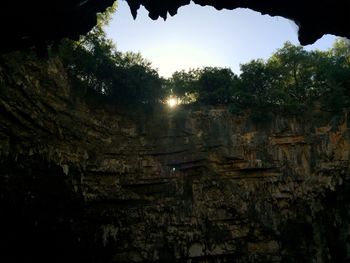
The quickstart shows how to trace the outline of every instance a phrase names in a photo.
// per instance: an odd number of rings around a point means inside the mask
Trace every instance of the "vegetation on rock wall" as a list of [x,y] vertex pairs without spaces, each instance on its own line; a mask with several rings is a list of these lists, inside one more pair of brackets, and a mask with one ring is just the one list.
[[[0,205],[2,220],[0,242],[4,252],[0,256],[0,262],[83,262],[336,262],[348,262],[350,253],[350,202],[349,143],[348,113],[337,116],[330,112],[322,119],[288,116],[277,116],[262,128],[243,115],[239,116],[228,114],[227,109],[206,109],[199,111],[180,111],[132,119],[124,114],[95,110],[80,103],[72,104],[69,95],[71,88],[81,91],[82,98],[89,94],[97,95],[110,104],[152,105],[171,94],[192,105],[228,105],[235,112],[250,108],[256,121],[272,109],[284,109],[290,112],[306,108],[316,102],[324,108],[339,111],[348,106],[349,66],[349,44],[341,39],[330,52],[306,52],[302,48],[288,44],[267,61],[257,60],[244,65],[240,76],[233,74],[230,69],[208,68],[180,72],[164,82],[140,55],[118,53],[102,32],[97,30],[78,42],[64,41],[58,53],[65,66],[64,70],[60,59],[37,60],[21,53],[7,55],[0,60],[0,146],[2,157],[0,161]],[[151,83],[152,78],[161,85]]]
[[125,53],[119,52],[103,31],[103,27],[109,20],[112,9],[100,17],[98,25],[87,35],[76,42],[65,40],[61,43],[58,53],[64,63],[75,86],[80,92],[80,96],[92,95],[102,97],[107,101],[124,105],[153,105],[159,103],[164,103],[169,96],[176,98],[183,104],[228,105],[231,113],[238,113],[247,109],[252,110],[252,115],[259,119],[274,111],[295,114],[317,106],[329,111],[338,112],[349,107],[350,99],[349,95],[350,81],[350,41],[341,38],[337,39],[333,47],[327,51],[307,51],[301,46],[297,46],[287,42],[267,60],[257,59],[241,65],[241,72],[239,76],[233,73],[230,68],[208,67],[175,72],[169,79],[161,78],[151,64],[138,53]]
[[328,110],[338,111],[349,106],[350,68],[350,41],[343,39],[338,39],[335,43],[333,48],[327,51],[306,51],[300,46],[296,46],[286,41],[283,47],[279,49],[266,61],[260,59],[241,65],[241,72],[240,76],[235,75],[229,68],[206,68],[188,71],[175,72],[168,82],[172,93],[185,101],[190,95],[198,97],[198,102],[209,104],[229,104],[232,112],[236,112],[249,108],[258,113],[276,110],[291,113],[299,112],[313,106],[316,101],[321,102],[321,106]]

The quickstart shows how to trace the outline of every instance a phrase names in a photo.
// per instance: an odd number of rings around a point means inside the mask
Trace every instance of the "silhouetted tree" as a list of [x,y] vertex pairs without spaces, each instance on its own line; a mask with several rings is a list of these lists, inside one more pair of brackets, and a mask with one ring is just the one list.
[[233,91],[238,82],[238,77],[228,68],[206,67],[201,70],[200,75],[198,81],[197,89],[198,95],[198,101],[202,103],[215,105],[218,104],[227,104],[233,101]]
[[190,70],[186,72],[185,70],[179,71],[174,72],[171,78],[170,77],[167,83],[167,88],[171,94],[175,96],[177,98],[183,103],[189,103],[195,101],[197,97],[197,93],[198,89],[197,87],[199,75],[200,75],[200,69],[190,69]]
[[100,21],[94,29],[78,41],[64,40],[61,45],[59,51],[59,55],[66,66],[74,84],[82,90],[83,96],[89,93],[94,92],[105,97],[114,102],[124,104],[148,104],[155,103],[163,99],[164,94],[164,89],[162,89],[162,81],[156,70],[151,67],[151,63],[142,57],[141,54],[129,52],[124,54],[117,51],[111,40],[107,39],[106,35],[102,28],[107,22],[112,10],[108,10],[107,15],[101,15],[99,21]]

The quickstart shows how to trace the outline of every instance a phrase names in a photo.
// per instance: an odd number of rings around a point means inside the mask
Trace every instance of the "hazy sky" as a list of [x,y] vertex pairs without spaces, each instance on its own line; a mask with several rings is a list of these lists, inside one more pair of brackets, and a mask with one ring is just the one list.
[[[207,66],[230,67],[235,73],[239,73],[239,64],[248,62],[253,59],[260,58],[268,58],[276,49],[281,47],[285,41],[290,41],[295,44],[299,44],[297,37],[297,27],[292,21],[279,17],[271,17],[246,9],[226,10],[218,11],[211,7],[203,7],[192,4],[180,8],[177,15],[164,21],[160,18],[154,21],[149,18],[147,12],[143,7],[139,9],[138,16],[134,21],[125,1],[119,0],[117,11],[110,24],[106,29],[108,37],[113,39],[119,51],[128,51],[141,52],[143,56],[152,62],[153,67],[157,68],[161,76],[168,77],[177,70]],[[335,37],[330,35],[326,35],[315,43],[306,47],[306,49],[327,49],[331,47]]]

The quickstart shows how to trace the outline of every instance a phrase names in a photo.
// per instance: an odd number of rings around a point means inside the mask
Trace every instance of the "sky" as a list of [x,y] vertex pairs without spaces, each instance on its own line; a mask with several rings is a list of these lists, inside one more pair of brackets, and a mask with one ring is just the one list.
[[[212,7],[202,7],[198,5],[192,4],[180,8],[174,17],[169,16],[165,22],[162,18],[154,21],[148,17],[148,12],[142,7],[138,10],[138,17],[134,20],[127,4],[124,0],[119,0],[118,8],[106,30],[107,36],[113,40],[119,51],[127,51],[140,52],[142,56],[152,62],[152,66],[158,69],[159,74],[164,77],[170,77],[172,73],[179,70],[207,66],[230,67],[235,74],[240,74],[240,65],[259,58],[266,59],[277,49],[282,47],[284,42],[289,41],[294,44],[299,44],[297,37],[297,27],[294,22],[281,17],[273,17],[246,9],[224,10],[218,11]],[[312,50],[316,49],[325,50],[331,47],[336,37],[331,35],[325,35],[314,44],[306,46],[305,50]]]

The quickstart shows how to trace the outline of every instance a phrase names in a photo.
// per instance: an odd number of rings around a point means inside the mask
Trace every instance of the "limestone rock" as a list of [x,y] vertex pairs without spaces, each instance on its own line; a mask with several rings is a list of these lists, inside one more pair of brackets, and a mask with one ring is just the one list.
[[[69,95],[72,88],[59,61],[16,60],[15,56],[0,65],[0,210],[2,219],[0,241],[4,253],[0,253],[1,262],[198,262],[345,262],[349,260],[350,217],[349,134],[347,114],[337,117],[324,117],[321,123],[305,116],[291,117],[277,116],[263,127],[252,123],[248,115],[232,115],[224,108],[216,109],[187,110],[179,117],[164,110],[141,117],[148,122],[140,122],[140,116],[120,114],[75,101]],[[22,253],[11,253],[15,249]]]

